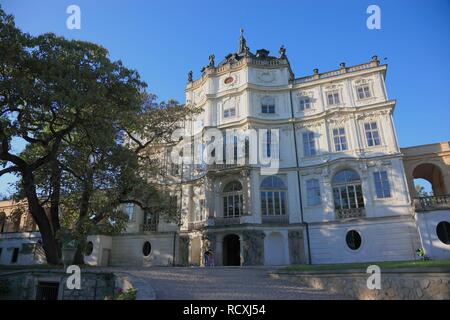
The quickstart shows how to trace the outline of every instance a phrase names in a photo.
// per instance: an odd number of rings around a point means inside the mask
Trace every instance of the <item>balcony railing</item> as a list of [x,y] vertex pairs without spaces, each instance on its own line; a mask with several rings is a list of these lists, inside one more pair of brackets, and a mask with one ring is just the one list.
[[240,160],[237,160],[231,163],[221,163],[223,164],[214,163],[210,165],[207,165],[207,170],[222,170],[238,168],[240,167],[247,166],[250,164],[249,158],[247,156],[244,160],[245,161]]
[[335,211],[336,219],[359,218],[365,216],[365,209],[363,208],[350,208],[348,209],[336,209]]
[[289,223],[289,217],[286,215],[272,215],[266,216],[268,215],[263,215],[262,218],[262,223],[276,223],[285,224]]
[[204,227],[206,222],[207,221],[198,221],[194,222],[189,222],[188,225],[188,230],[198,230]]
[[214,220],[214,224],[217,226],[229,225],[240,224],[241,222],[241,216],[236,216],[238,217],[216,217]]
[[141,227],[141,231],[146,232],[156,232],[157,230],[157,228],[158,224],[156,223],[145,223],[147,224],[142,224]]
[[450,209],[450,195],[440,195],[438,196],[433,196],[414,198],[414,201],[413,201],[415,208],[416,211],[424,211],[439,210]]

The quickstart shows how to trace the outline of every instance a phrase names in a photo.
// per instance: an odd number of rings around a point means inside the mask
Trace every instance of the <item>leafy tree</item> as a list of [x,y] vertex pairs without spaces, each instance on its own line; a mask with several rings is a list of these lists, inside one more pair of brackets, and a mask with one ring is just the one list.
[[[13,16],[6,15],[0,8],[0,160],[3,167],[0,174],[14,173],[19,175],[21,191],[28,201],[29,209],[41,232],[45,254],[49,263],[59,263],[59,249],[56,235],[59,229],[59,210],[62,173],[58,161],[63,147],[72,134],[87,134],[91,137],[99,132],[95,126],[111,121],[110,126],[120,126],[121,122],[134,117],[141,109],[142,93],[146,86],[140,79],[137,72],[124,67],[120,61],[114,62],[110,61],[107,50],[97,45],[83,41],[67,40],[48,33],[34,38],[15,27]],[[45,166],[50,173],[51,187],[48,202],[43,202],[40,196],[35,175]],[[15,152],[11,145],[13,140],[23,140],[27,142],[27,150],[22,153]],[[49,204],[50,209],[48,215],[44,207]]]

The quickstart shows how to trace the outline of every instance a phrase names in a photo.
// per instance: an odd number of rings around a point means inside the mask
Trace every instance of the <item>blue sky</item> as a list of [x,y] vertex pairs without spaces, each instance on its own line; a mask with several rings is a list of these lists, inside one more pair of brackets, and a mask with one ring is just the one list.
[[[149,86],[149,90],[163,99],[174,98],[183,102],[187,71],[193,69],[195,78],[199,76],[201,67],[208,63],[208,55],[214,53],[217,61],[237,49],[240,28],[244,27],[247,43],[253,52],[263,47],[276,54],[280,45],[284,44],[294,73],[298,77],[311,74],[314,68],[324,71],[336,69],[341,61],[351,65],[367,62],[375,53],[388,64],[387,87],[389,98],[397,100],[395,123],[401,147],[450,140],[450,0],[416,1],[367,1],[361,0],[331,1],[314,0],[302,1],[242,1],[183,1],[113,0],[103,1],[81,0],[42,0],[38,1],[16,0],[0,0],[1,5],[6,12],[14,15],[19,28],[34,35],[51,32],[65,37],[95,42],[107,48],[113,60],[121,59],[127,67],[137,69]],[[70,30],[66,28],[67,8],[71,3],[81,7],[81,30]],[[367,8],[371,3],[381,7],[381,30],[369,30],[366,26]],[[0,193],[7,193],[11,177],[1,177],[0,182]]]

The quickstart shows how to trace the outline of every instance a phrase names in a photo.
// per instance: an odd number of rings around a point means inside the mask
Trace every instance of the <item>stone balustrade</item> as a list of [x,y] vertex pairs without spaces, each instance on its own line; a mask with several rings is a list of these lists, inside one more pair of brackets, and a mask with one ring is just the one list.
[[348,209],[336,209],[335,212],[336,219],[359,218],[365,216],[365,209],[363,208],[350,208]]
[[413,203],[416,211],[424,211],[441,210],[450,209],[450,195],[440,195],[438,196],[418,197],[413,200]]

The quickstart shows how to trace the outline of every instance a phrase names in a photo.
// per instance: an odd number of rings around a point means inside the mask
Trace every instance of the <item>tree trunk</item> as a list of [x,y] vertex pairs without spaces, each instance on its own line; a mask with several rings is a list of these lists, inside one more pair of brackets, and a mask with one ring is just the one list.
[[[80,212],[79,219],[77,229],[81,223],[84,223],[84,218],[88,215],[90,200],[91,196],[93,187],[92,178],[93,180],[92,173],[90,173],[87,178],[83,185],[83,189],[82,194],[80,201]],[[78,245],[74,260],[74,264],[84,264],[84,256],[82,248],[83,243],[81,241]],[[80,229],[80,235],[82,235],[85,241],[85,236]]]
[[47,261],[47,263],[52,264],[59,264],[60,262],[58,251],[58,247],[52,228],[45,211],[39,202],[36,192],[36,188],[34,180],[34,175],[29,172],[22,174],[22,185],[28,202],[29,210],[37,225],[42,238],[43,246]]
[[[61,186],[61,169],[56,161],[52,161],[52,166],[51,183],[52,187],[52,191],[50,201],[50,213],[51,223],[54,235],[57,235],[57,233],[60,229],[59,212],[60,194]],[[61,242],[56,238],[58,249],[58,255],[61,259]]]

